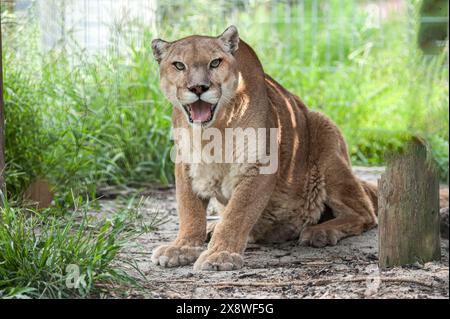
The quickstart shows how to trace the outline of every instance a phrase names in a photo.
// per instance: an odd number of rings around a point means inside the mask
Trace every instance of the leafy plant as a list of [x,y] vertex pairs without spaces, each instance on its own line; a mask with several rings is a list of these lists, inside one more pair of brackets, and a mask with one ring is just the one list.
[[3,208],[0,208],[0,298],[58,298],[95,296],[111,285],[120,285],[125,286],[138,285],[136,278],[124,271],[123,265],[116,260],[118,254],[124,247],[129,246],[129,241],[143,231],[149,231],[153,229],[153,224],[146,225],[146,229],[136,226],[137,218],[136,205],[131,203],[123,209],[107,218],[100,219],[89,213],[90,209],[90,203],[86,203],[76,209],[69,214],[62,214],[58,211],[51,210],[38,211],[22,208],[13,208],[3,197]]

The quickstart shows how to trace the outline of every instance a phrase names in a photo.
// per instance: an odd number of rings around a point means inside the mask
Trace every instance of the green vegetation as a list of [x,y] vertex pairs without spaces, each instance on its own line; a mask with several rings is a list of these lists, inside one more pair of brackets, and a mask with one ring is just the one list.
[[[126,208],[120,209],[109,218],[98,218],[88,202],[74,209],[70,215],[58,216],[59,210],[49,209],[40,212],[22,208],[14,208],[3,199],[4,207],[0,209],[0,298],[57,298],[99,296],[109,287],[120,285],[125,286],[138,286],[136,278],[125,272],[115,259],[122,248],[129,246],[130,241],[142,232],[151,230],[157,224],[158,220],[149,224],[143,224],[134,201],[129,202]],[[125,266],[136,268],[131,262]]]

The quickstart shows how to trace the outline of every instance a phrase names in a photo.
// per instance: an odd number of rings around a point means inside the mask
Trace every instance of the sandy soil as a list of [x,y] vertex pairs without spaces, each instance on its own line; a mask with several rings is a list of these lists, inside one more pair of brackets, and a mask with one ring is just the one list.
[[[336,246],[317,249],[299,246],[294,242],[269,246],[249,245],[244,256],[245,264],[242,270],[223,272],[194,272],[191,266],[167,269],[153,265],[150,260],[152,250],[159,245],[174,240],[178,226],[175,202],[174,188],[149,190],[141,211],[144,220],[150,220],[163,212],[168,220],[155,231],[140,236],[135,244],[121,253],[120,258],[124,261],[135,263],[140,269],[142,276],[133,268],[124,266],[126,270],[141,278],[142,288],[118,289],[111,291],[111,297],[144,298],[449,298],[449,240],[442,240],[442,260],[422,265],[418,264],[381,271],[377,268],[377,230],[372,230],[360,236],[345,239]],[[355,168],[355,172],[365,180],[376,181],[383,169],[375,168]],[[101,205],[111,207],[112,201],[106,199]]]

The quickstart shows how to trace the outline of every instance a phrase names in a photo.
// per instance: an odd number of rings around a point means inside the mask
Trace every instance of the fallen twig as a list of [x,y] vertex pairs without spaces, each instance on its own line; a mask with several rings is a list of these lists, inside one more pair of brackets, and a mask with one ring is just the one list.
[[197,286],[213,286],[218,288],[233,287],[272,287],[295,286],[320,286],[339,283],[351,283],[364,282],[374,280],[380,280],[380,284],[385,283],[408,283],[433,288],[433,283],[420,281],[416,279],[404,277],[393,278],[391,277],[356,277],[354,278],[345,278],[337,279],[333,278],[313,279],[301,281],[300,280],[279,282],[263,282],[239,281],[230,282],[232,281],[214,282],[198,283],[198,280],[182,279],[158,281],[153,281],[153,283],[168,284],[172,284],[191,283]]

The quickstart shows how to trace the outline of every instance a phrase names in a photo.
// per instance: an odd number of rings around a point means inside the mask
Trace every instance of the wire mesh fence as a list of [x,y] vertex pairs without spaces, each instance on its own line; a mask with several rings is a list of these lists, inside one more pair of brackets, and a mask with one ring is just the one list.
[[[42,52],[60,48],[73,51],[81,49],[92,55],[107,50],[118,53],[123,52],[129,43],[139,46],[150,37],[162,37],[170,40],[193,33],[218,34],[231,24],[237,25],[244,40],[251,34],[252,45],[266,53],[275,52],[293,63],[307,68],[313,64],[318,65],[323,69],[332,69],[341,64],[345,64],[352,52],[368,46],[373,47],[384,47],[390,45],[385,36],[386,30],[395,20],[397,36],[406,44],[417,42],[414,28],[416,19],[421,18],[423,24],[438,26],[447,32],[436,41],[432,40],[432,47],[444,47],[448,41],[448,15],[417,17],[413,9],[417,1],[399,0],[348,0],[344,1],[328,0],[222,0],[216,1],[184,0],[17,0],[2,0],[3,7],[22,15],[21,23],[33,21],[41,37],[40,46]],[[152,36],[145,37],[145,31]]]

